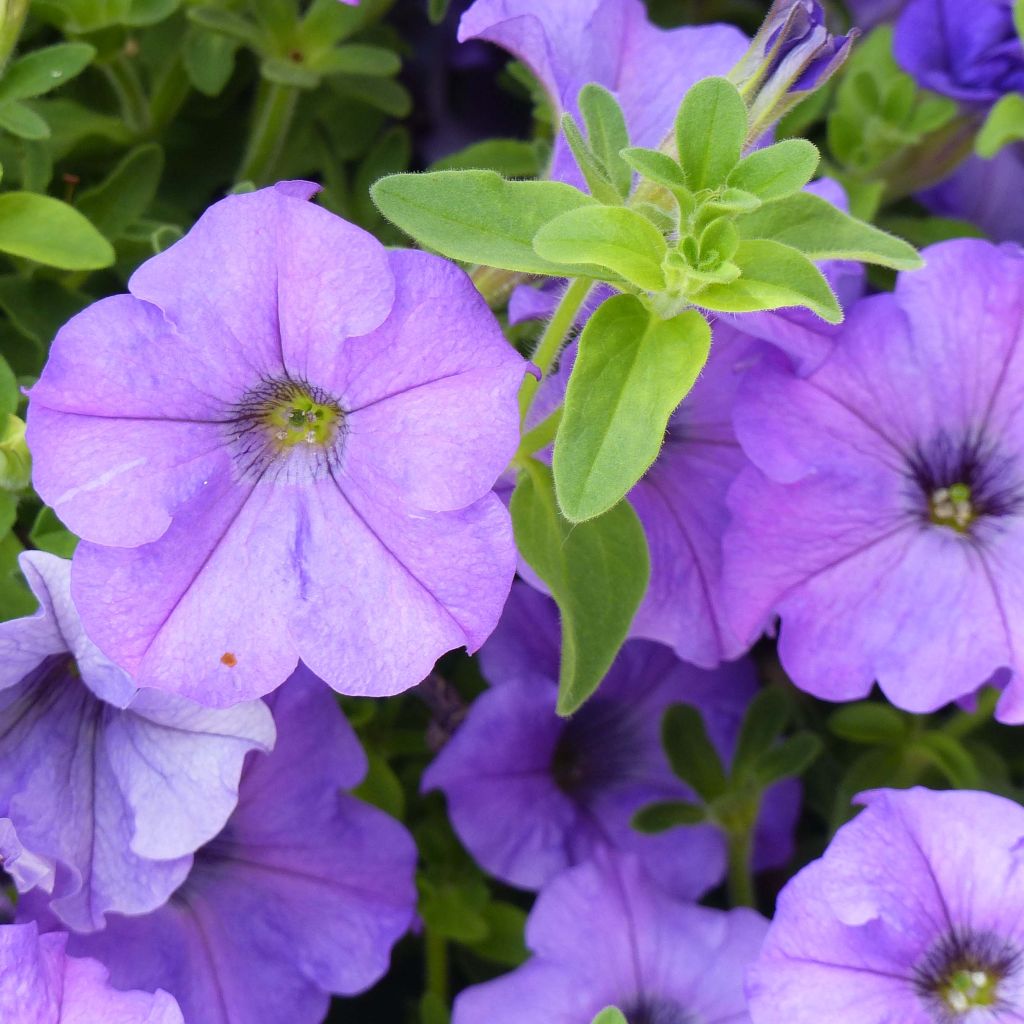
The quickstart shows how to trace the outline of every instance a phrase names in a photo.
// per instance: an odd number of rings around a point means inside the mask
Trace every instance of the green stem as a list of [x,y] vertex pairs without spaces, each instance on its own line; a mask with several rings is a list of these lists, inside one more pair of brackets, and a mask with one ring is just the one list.
[[449,975],[448,948],[446,938],[427,927],[424,931],[425,959],[425,980],[427,993],[432,993],[444,1006],[448,1001],[448,989]]
[[[579,278],[570,282],[537,345],[532,360],[541,371],[542,377],[548,374],[567,338],[593,284],[589,278]],[[520,422],[524,422],[535,397],[540,383],[535,377],[528,375],[524,381],[519,394]]]
[[142,135],[148,132],[151,125],[149,104],[135,66],[131,58],[121,52],[112,60],[101,66],[118,100],[125,124],[135,135]]
[[752,868],[752,851],[753,827],[732,829],[727,832],[728,858],[728,888],[731,906],[756,907],[756,898]]
[[540,423],[522,436],[516,455],[517,460],[524,459],[545,448],[553,442],[562,418],[565,406],[559,406]]
[[243,159],[236,177],[238,181],[250,181],[260,184],[268,182],[274,166],[283,148],[297,104],[299,90],[295,87],[264,81],[261,85],[254,110],[248,141]]
[[0,22],[0,70],[5,66],[17,43],[28,11],[29,0],[10,0],[1,7]]

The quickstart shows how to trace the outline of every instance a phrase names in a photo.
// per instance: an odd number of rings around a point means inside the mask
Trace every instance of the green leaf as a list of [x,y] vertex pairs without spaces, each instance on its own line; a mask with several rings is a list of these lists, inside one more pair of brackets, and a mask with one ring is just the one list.
[[803,139],[788,139],[752,153],[745,157],[734,167],[727,180],[729,186],[754,194],[763,201],[775,200],[799,191],[811,180],[818,166],[820,154],[813,144]]
[[426,927],[443,937],[460,942],[471,943],[485,939],[488,933],[488,925],[483,913],[489,899],[489,894],[485,884],[478,878],[474,876],[465,882],[444,881],[434,882],[424,878],[420,879],[421,896],[418,909]]
[[975,152],[980,156],[987,159],[992,157],[1007,144],[1024,138],[1024,93],[1007,93],[993,107],[975,140]]
[[263,48],[264,37],[259,27],[247,19],[225,8],[210,5],[210,6],[189,7],[187,15],[190,21],[211,32],[228,37],[258,52]]
[[661,801],[646,805],[635,813],[631,823],[633,828],[645,834],[658,834],[677,827],[691,826],[703,823],[707,820],[707,810],[704,806],[678,801]]
[[792,703],[786,692],[775,685],[760,689],[746,710],[740,730],[733,759],[733,774],[737,776],[745,774],[763,754],[773,747],[788,723],[792,710]]
[[676,139],[681,162],[690,190],[696,192],[706,188],[714,188],[724,183],[740,159],[748,127],[748,110],[736,87],[724,78],[712,77],[697,82],[687,93],[679,110],[676,123]]
[[199,92],[208,97],[218,96],[226,86],[234,70],[237,51],[239,45],[237,40],[229,36],[201,30],[196,26],[190,26],[185,36],[182,54],[184,67],[190,82]]
[[122,158],[103,182],[81,194],[75,205],[105,235],[112,240],[118,238],[133,222],[142,217],[155,198],[164,167],[163,149],[157,143],[145,143],[132,150]]
[[0,106],[0,127],[18,137],[27,140],[39,140],[48,139],[52,133],[47,121],[35,111],[25,104],[17,101],[12,101]]
[[941,732],[929,731],[920,736],[915,743],[913,749],[927,758],[945,777],[956,789],[979,789],[981,783],[980,772],[972,756],[959,739]]
[[35,97],[55,89],[82,72],[96,56],[96,49],[87,43],[73,42],[53,45],[32,51],[12,62],[4,72],[0,84],[0,103]]
[[64,558],[71,558],[78,543],[78,538],[65,528],[51,508],[44,506],[37,516],[30,530],[29,539],[36,548],[52,553]]
[[767,787],[785,778],[797,777],[804,773],[822,752],[823,744],[819,737],[812,733],[804,731],[788,738],[784,742],[761,755],[754,768],[755,774],[762,786]]
[[692,309],[666,321],[653,316],[634,295],[618,295],[606,300],[588,320],[580,338],[578,355],[567,387],[564,411],[555,442],[553,472],[559,504],[566,518],[577,523],[601,515],[622,499],[655,460],[663,442],[669,416],[688,393],[707,358],[711,342],[711,330],[702,316]]
[[645,533],[629,502],[622,502],[604,515],[575,526],[559,515],[550,468],[530,458],[525,463],[510,503],[516,542],[521,554],[549,587],[561,612],[562,644],[558,706],[558,714],[567,715],[578,709],[600,684],[621,646],[648,584],[650,569]]
[[110,266],[114,261],[114,251],[110,244],[82,214],[67,204],[48,196],[25,192],[0,193],[0,251],[64,270],[91,270]]
[[[368,76],[346,75],[336,75],[329,78],[332,90],[340,97],[361,102],[392,117],[400,119],[408,117],[412,109],[412,98],[407,89],[400,83],[393,79]],[[355,9],[333,0],[336,6],[349,10]]]
[[543,258],[534,251],[533,238],[542,226],[565,212],[596,204],[594,200],[568,184],[552,181],[508,181],[493,171],[441,171],[422,174],[403,174],[384,177],[371,188],[372,199],[385,217],[423,245],[453,259],[504,269],[553,276],[593,276],[593,267],[566,266]]
[[439,24],[444,20],[450,6],[451,0],[428,0],[428,17],[431,23],[435,25]]
[[908,721],[898,710],[886,704],[865,701],[846,705],[833,712],[827,723],[829,729],[834,735],[854,743],[882,746],[895,746],[904,742],[908,735]]
[[0,489],[7,491],[20,491],[28,486],[31,478],[31,457],[25,439],[26,424],[17,415],[9,414],[0,421]]
[[589,83],[582,88],[579,95],[579,108],[584,121],[590,146],[619,195],[624,198],[629,194],[632,183],[631,168],[621,156],[621,150],[629,146],[629,133],[623,113],[615,97],[604,87],[595,83]]
[[800,192],[788,197],[763,205],[760,209],[737,218],[736,226],[742,237],[749,239],[767,239],[795,248],[814,261],[832,259],[861,261],[900,270],[915,269],[923,265],[921,257],[909,244],[870,225],[854,219],[822,198],[806,192]]
[[[0,541],[0,621],[27,616],[37,609],[38,602],[27,586],[19,569],[17,557],[25,549],[13,533],[9,532]],[[17,501],[14,495],[0,495],[0,520],[13,522]]]
[[7,360],[0,356],[0,420],[17,412],[21,396],[17,379]]
[[320,83],[322,76],[304,64],[288,59],[275,56],[264,58],[260,66],[260,74],[270,82],[305,90],[315,89]]
[[356,797],[381,809],[391,816],[400,820],[404,817],[406,804],[404,791],[401,782],[386,759],[376,752],[367,751],[367,772],[361,783],[353,792]]
[[494,901],[486,906],[482,915],[488,927],[487,935],[482,939],[468,945],[476,955],[507,968],[517,967],[527,959],[529,953],[525,945],[524,936],[526,920],[526,913],[518,907],[506,902]]
[[395,52],[384,47],[360,44],[347,44],[311,57],[306,65],[312,69],[323,74],[336,74],[340,73],[376,77],[387,77],[397,74],[401,67],[401,60]]
[[606,1007],[593,1019],[592,1024],[628,1024],[628,1023],[623,1013],[615,1007]]
[[627,147],[622,152],[622,156],[628,165],[644,177],[676,193],[688,194],[686,177],[680,164],[670,156],[657,150],[640,147]]
[[537,147],[532,143],[516,139],[491,139],[474,143],[455,153],[440,159],[430,166],[431,171],[463,169],[476,169],[491,170],[507,177],[533,177],[540,173],[541,162]]
[[760,240],[744,240],[740,244],[732,261],[741,269],[741,277],[727,284],[712,284],[693,297],[696,304],[711,310],[723,312],[744,312],[801,306],[808,308],[830,323],[842,322],[842,311],[828,283],[813,262],[795,249],[774,241]]
[[1024,41],[1024,0],[1016,0],[1013,9],[1013,15],[1016,32],[1019,38]]
[[577,165],[582,173],[588,189],[591,194],[598,202],[610,205],[621,204],[621,197],[604,167],[593,152],[571,114],[565,112],[561,119],[561,128]]
[[610,270],[616,275],[644,290],[658,291],[666,287],[662,265],[668,246],[661,232],[643,215],[631,209],[596,205],[568,211],[543,225],[534,237],[533,246],[538,256],[554,264],[566,265],[572,262],[581,262]]
[[695,791],[705,803],[710,803],[725,793],[728,787],[725,771],[720,757],[707,732],[700,710],[690,704],[674,704],[666,710],[662,720],[662,742],[674,773]]
[[69,291],[56,283],[39,277],[30,279],[13,275],[2,275],[0,279],[0,308],[10,319],[19,332],[42,346],[48,346],[60,326],[88,304],[89,298],[81,293]]

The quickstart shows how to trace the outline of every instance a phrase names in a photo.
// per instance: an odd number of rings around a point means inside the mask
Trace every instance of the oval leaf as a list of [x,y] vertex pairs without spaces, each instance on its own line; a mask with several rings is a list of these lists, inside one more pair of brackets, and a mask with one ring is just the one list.
[[729,175],[727,184],[731,187],[748,192],[765,201],[782,198],[800,190],[811,180],[819,163],[820,155],[816,147],[805,139],[788,139],[752,153],[741,160]]
[[667,252],[667,245],[661,232],[643,215],[633,210],[621,207],[592,206],[569,211],[546,224],[538,231],[533,241],[534,251],[543,258],[556,263],[580,261],[610,270],[616,275],[644,290],[657,291],[666,287],[661,264]]
[[391,175],[378,180],[370,190],[374,202],[385,217],[423,245],[450,258],[508,270],[556,276],[591,276],[594,268],[561,264],[544,258],[534,251],[533,240],[540,228],[563,213],[595,204],[595,200],[565,183],[550,181],[508,181],[493,171],[467,170]]
[[693,192],[722,185],[740,159],[748,128],[748,113],[746,105],[735,86],[724,78],[714,77],[701,80],[689,89],[680,108],[676,124],[676,137],[680,160],[686,175],[688,186]]
[[625,639],[634,615],[646,591],[650,569],[645,533],[632,507],[624,501],[599,518],[574,526],[558,513],[551,473],[548,467],[530,458],[521,474],[510,504],[516,543],[522,555],[548,586],[560,609],[562,642],[558,704],[558,714],[567,715],[578,709],[600,684]]
[[689,391],[709,354],[711,331],[703,317],[692,309],[666,321],[653,316],[634,295],[617,295],[604,302],[589,320],[580,338],[579,353],[568,384],[564,412],[556,438],[552,467],[559,503],[565,517],[573,522],[582,522],[602,514],[619,502],[654,462],[663,442],[669,416]]
[[115,255],[112,246],[84,216],[67,204],[48,196],[27,192],[11,192],[0,195],[0,251],[65,270],[88,270],[102,268],[113,264]]

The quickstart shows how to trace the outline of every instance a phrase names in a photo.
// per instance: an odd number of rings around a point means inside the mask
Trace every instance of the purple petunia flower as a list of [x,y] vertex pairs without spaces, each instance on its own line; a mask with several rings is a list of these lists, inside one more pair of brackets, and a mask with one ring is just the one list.
[[409,928],[416,900],[413,880],[416,852],[407,830],[385,814],[340,791],[355,786],[366,772],[366,757],[328,688],[303,667],[269,699],[278,727],[278,744],[269,756],[255,755],[246,766],[238,807],[222,833],[197,853],[191,873],[165,906],[151,914],[129,917],[111,916],[105,931],[70,938],[70,952],[97,958],[109,968],[115,986],[168,991],[178,999],[188,1024],[233,1024],[237,1021],[258,1021],[262,1024],[317,1024],[326,1014],[330,993],[352,994],[368,987],[387,971],[392,944]]
[[221,830],[237,801],[238,783],[247,751],[271,749],[275,734],[272,717],[260,701],[218,711],[201,707],[174,695],[137,690],[129,677],[101,654],[83,632],[70,597],[70,562],[34,551],[21,556],[21,566],[42,608],[32,617],[0,623],[0,860],[22,891],[40,886],[52,897],[52,908],[65,924],[81,931],[102,927],[105,912],[141,913],[158,907],[187,875],[194,851]]
[[457,1024],[586,1024],[607,1005],[619,1006],[631,1024],[749,1024],[742,989],[743,973],[757,954],[768,924],[753,910],[716,911],[678,901],[653,886],[634,858],[601,857],[558,875],[541,893],[527,923],[526,940],[534,955],[526,964],[502,978],[464,990],[456,999],[452,1021]]
[[1022,568],[1024,545],[1024,430],[1020,415],[1024,378],[1021,319],[1024,314],[1024,251],[964,239],[929,248],[926,269],[900,277],[895,293],[864,299],[852,310],[832,357],[806,380],[767,360],[744,379],[734,416],[740,441],[754,464],[739,475],[728,497],[734,520],[724,538],[723,593],[738,634],[750,640],[781,615],[780,658],[796,685],[824,699],[851,700],[867,694],[876,679],[894,705],[924,713],[973,692],[997,672],[1009,681],[998,708],[1003,721],[1024,722]]
[[899,64],[924,87],[971,105],[989,106],[1008,92],[1024,91],[1024,48],[1013,24],[1013,0],[908,0],[897,20],[894,37],[894,54]]
[[132,294],[103,299],[78,315],[59,332],[43,375],[32,390],[28,432],[38,491],[84,541],[74,554],[73,591],[87,631],[97,644],[144,685],[175,691],[214,706],[270,692],[300,660],[339,690],[360,694],[391,694],[419,682],[442,652],[463,645],[476,650],[496,623],[514,572],[514,550],[508,514],[490,490],[518,443],[517,391],[526,362],[505,342],[496,321],[461,269],[423,252],[388,251],[373,237],[307,201],[316,186],[294,182],[223,200],[207,210],[185,238],[138,269],[128,283]]
[[117,991],[109,985],[107,971],[93,960],[68,957],[65,952],[68,935],[55,932],[39,936],[36,923],[0,925],[0,1018],[7,1024],[182,1024],[182,1015],[175,1000],[165,992]]
[[[515,584],[500,626],[481,652],[483,670],[493,686],[475,700],[466,719],[423,776],[424,788],[444,790],[453,824],[464,844],[484,868],[507,883],[537,889],[560,871],[608,848],[634,853],[658,882],[680,897],[695,899],[722,880],[725,870],[725,838],[711,825],[674,829],[658,835],[643,835],[630,826],[635,811],[657,800],[694,800],[694,796],[671,771],[660,740],[661,716],[669,704],[684,702],[699,706],[718,750],[727,758],[745,708],[756,687],[753,666],[744,661],[708,673],[680,663],[665,646],[644,641],[628,641],[596,694],[569,720],[555,714],[559,660],[559,626],[554,602],[523,584]],[[792,833],[798,802],[796,784],[786,783],[773,791],[759,829],[758,859],[762,866],[786,862],[792,851]]]
[[880,1024],[936,1024],[1014,1022],[1024,1019],[1024,877],[1021,854],[1024,843],[1024,807],[1003,798],[980,792],[937,792],[915,789],[907,791],[880,790],[860,795],[865,811],[839,831],[822,858],[801,871],[784,889],[762,953],[748,976],[749,1013],[754,1024]]
[[[577,96],[584,85],[594,81],[615,93],[625,115],[633,146],[658,147],[671,130],[680,101],[689,87],[702,78],[727,72],[746,50],[747,38],[733,26],[715,25],[664,30],[649,23],[642,0],[560,0],[556,3],[538,3],[534,0],[479,0],[462,16],[458,40],[484,39],[509,51],[528,66],[544,86],[557,118],[564,110],[578,116]],[[583,180],[564,138],[558,133],[548,177],[582,186]]]
[[846,0],[846,6],[849,10],[853,23],[860,28],[865,29],[872,28],[878,24],[895,18],[906,4],[906,0]]

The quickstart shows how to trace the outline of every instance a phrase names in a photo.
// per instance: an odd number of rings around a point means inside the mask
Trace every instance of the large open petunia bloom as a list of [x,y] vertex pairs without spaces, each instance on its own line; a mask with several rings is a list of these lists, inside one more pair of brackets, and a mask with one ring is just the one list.
[[84,634],[70,596],[70,563],[44,552],[22,554],[21,566],[41,606],[34,616],[0,623],[0,859],[22,892],[40,886],[63,924],[82,931],[102,927],[106,912],[143,913],[161,905],[188,873],[194,851],[221,830],[235,806],[244,758],[250,750],[268,751],[274,744],[275,730],[269,710],[258,700],[220,711],[202,707],[172,694],[137,690],[129,676],[103,656]]
[[465,990],[456,998],[452,1022],[461,1024],[589,1024],[605,1006],[619,1006],[630,1024],[749,1024],[743,993],[743,975],[760,948],[768,923],[753,910],[716,911],[678,901],[653,885],[633,858],[602,857],[562,873],[541,892],[528,920],[525,939],[534,956],[511,974]]
[[1005,1024],[1024,1020],[1024,872],[1020,855],[1024,844],[1024,807],[986,792],[910,790],[879,790],[859,796],[866,809],[836,835],[823,857],[800,872],[783,890],[762,953],[748,976],[749,1013],[754,1024]]
[[272,691],[302,661],[337,689],[356,694],[392,694],[420,681],[440,653],[462,645],[476,649],[497,622],[515,567],[508,513],[490,490],[518,443],[516,395],[526,363],[505,341],[493,316],[460,268],[426,253],[388,250],[368,234],[307,201],[317,187],[293,182],[215,203],[180,242],[141,266],[129,281],[130,294],[104,299],[79,314],[59,332],[43,375],[32,390],[28,429],[36,488],[83,542],[74,554],[73,591],[89,636],[142,685],[175,691],[211,705],[224,705]]
[[963,239],[928,248],[926,270],[901,276],[894,294],[874,296],[854,306],[831,358],[806,380],[795,377],[787,366],[766,359],[745,377],[734,413],[738,436],[753,464],[742,471],[729,494],[734,519],[724,538],[723,594],[738,634],[751,640],[780,615],[780,658],[796,685],[826,700],[851,700],[867,694],[876,679],[891,702],[911,712],[927,712],[972,693],[991,678],[1006,684],[998,712],[1003,721],[1024,722],[1024,587],[1024,423],[1021,413],[1024,384],[1024,251]]
[[39,935],[36,923],[0,925],[0,1018],[7,1024],[182,1024],[183,1019],[176,1001],[167,992],[116,991],[109,983],[106,969],[94,960],[73,958],[66,955],[67,934],[56,932]]
[[[556,715],[559,657],[559,626],[554,601],[521,583],[515,585],[498,629],[481,651],[482,668],[492,687],[475,700],[465,721],[423,776],[424,787],[443,790],[454,827],[467,848],[485,869],[510,884],[536,889],[564,869],[607,849],[634,853],[657,882],[681,898],[697,898],[724,879],[726,858],[724,837],[711,825],[677,828],[658,835],[643,835],[630,825],[636,810],[653,801],[695,799],[671,769],[659,738],[663,711],[674,702],[699,706],[713,741],[727,762],[745,709],[756,688],[754,666],[744,660],[709,673],[681,662],[663,645],[641,640],[627,642],[598,691],[569,720]],[[792,835],[798,804],[796,783],[783,783],[771,793],[758,829],[757,859],[760,866],[783,864],[792,853]]]
[[[144,916],[111,916],[105,931],[70,937],[69,952],[98,959],[109,968],[113,983],[121,988],[164,989],[176,997],[189,1024],[233,1024],[242,1020],[269,1024],[320,1024],[328,1009],[329,993],[352,994],[369,987],[387,971],[392,945],[411,925],[416,897],[413,881],[416,853],[411,837],[398,822],[344,792],[360,782],[366,770],[366,757],[329,689],[303,667],[269,699],[278,727],[278,743],[270,755],[253,754],[245,769],[238,807],[222,833],[200,850],[188,877],[163,908]],[[29,895],[20,913],[31,913],[37,906]]]
[[[725,74],[745,52],[749,41],[739,29],[729,25],[714,25],[663,30],[649,22],[643,0],[560,0],[556,3],[538,3],[534,0],[478,0],[461,18],[458,40],[483,39],[502,47],[524,62],[539,79],[558,118],[565,111],[578,115],[577,95],[585,84],[595,82],[614,92],[624,112],[633,145],[657,148],[672,128],[679,103],[689,87],[704,77]],[[557,133],[548,177],[583,186],[582,176],[562,135]]]

